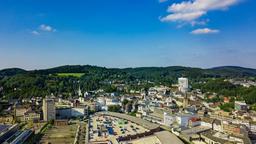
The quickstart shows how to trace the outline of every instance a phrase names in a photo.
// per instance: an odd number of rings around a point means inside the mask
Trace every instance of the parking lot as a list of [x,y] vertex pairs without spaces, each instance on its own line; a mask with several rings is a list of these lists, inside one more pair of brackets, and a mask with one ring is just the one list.
[[141,126],[127,120],[122,119],[114,117],[108,116],[104,116],[96,115],[90,119],[91,123],[90,124],[90,141],[107,141],[113,138],[117,138],[121,136],[133,135],[141,133],[148,131],[148,130]]

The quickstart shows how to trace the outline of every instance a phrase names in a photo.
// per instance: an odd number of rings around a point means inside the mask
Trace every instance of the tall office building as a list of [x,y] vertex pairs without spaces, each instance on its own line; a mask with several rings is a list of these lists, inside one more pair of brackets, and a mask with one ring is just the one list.
[[178,79],[178,83],[179,87],[178,88],[180,92],[184,93],[188,92],[189,89],[188,78],[186,78],[182,77]]
[[49,98],[45,98],[44,100],[43,98],[43,117],[44,121],[46,121],[55,120],[56,116],[55,104],[54,99]]

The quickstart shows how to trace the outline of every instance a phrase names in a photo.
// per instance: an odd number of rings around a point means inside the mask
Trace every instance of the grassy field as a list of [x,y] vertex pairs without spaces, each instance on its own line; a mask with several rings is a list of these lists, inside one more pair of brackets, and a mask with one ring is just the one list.
[[73,143],[75,138],[77,127],[77,125],[75,124],[70,124],[72,125],[57,126],[53,126],[45,131],[43,137],[41,138],[39,143],[42,144],[50,144],[48,143],[55,144],[69,144]]
[[80,77],[84,75],[84,73],[57,73],[58,76],[63,77],[67,77],[71,76],[80,78]]

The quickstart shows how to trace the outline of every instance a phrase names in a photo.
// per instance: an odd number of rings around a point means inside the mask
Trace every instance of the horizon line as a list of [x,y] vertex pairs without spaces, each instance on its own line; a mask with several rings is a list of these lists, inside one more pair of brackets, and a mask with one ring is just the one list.
[[145,68],[160,68],[177,67],[191,68],[206,69],[211,69],[223,67],[232,67],[243,68],[256,70],[256,68],[242,66],[236,65],[224,65],[220,66],[206,67],[191,66],[177,65],[161,66],[143,66],[127,67],[110,67],[97,65],[85,64],[65,64],[67,65],[62,65],[54,66],[45,68],[25,69],[27,68],[17,67],[11,67],[1,68],[0,71],[6,70],[9,69],[21,69],[26,71],[30,71],[43,70],[51,69],[59,67],[70,66],[89,66],[105,68],[110,69],[128,69]]

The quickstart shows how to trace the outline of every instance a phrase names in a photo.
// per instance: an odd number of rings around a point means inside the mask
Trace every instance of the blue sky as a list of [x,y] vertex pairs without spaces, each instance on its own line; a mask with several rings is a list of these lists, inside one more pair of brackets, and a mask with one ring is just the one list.
[[0,69],[12,67],[18,67],[28,69],[38,69],[70,64],[86,64],[110,67],[122,67],[157,66],[170,66],[177,65],[206,68],[227,65],[232,65],[256,68],[256,14],[256,0],[142,0],[65,0],[61,1],[45,0],[2,0],[0,3]]

